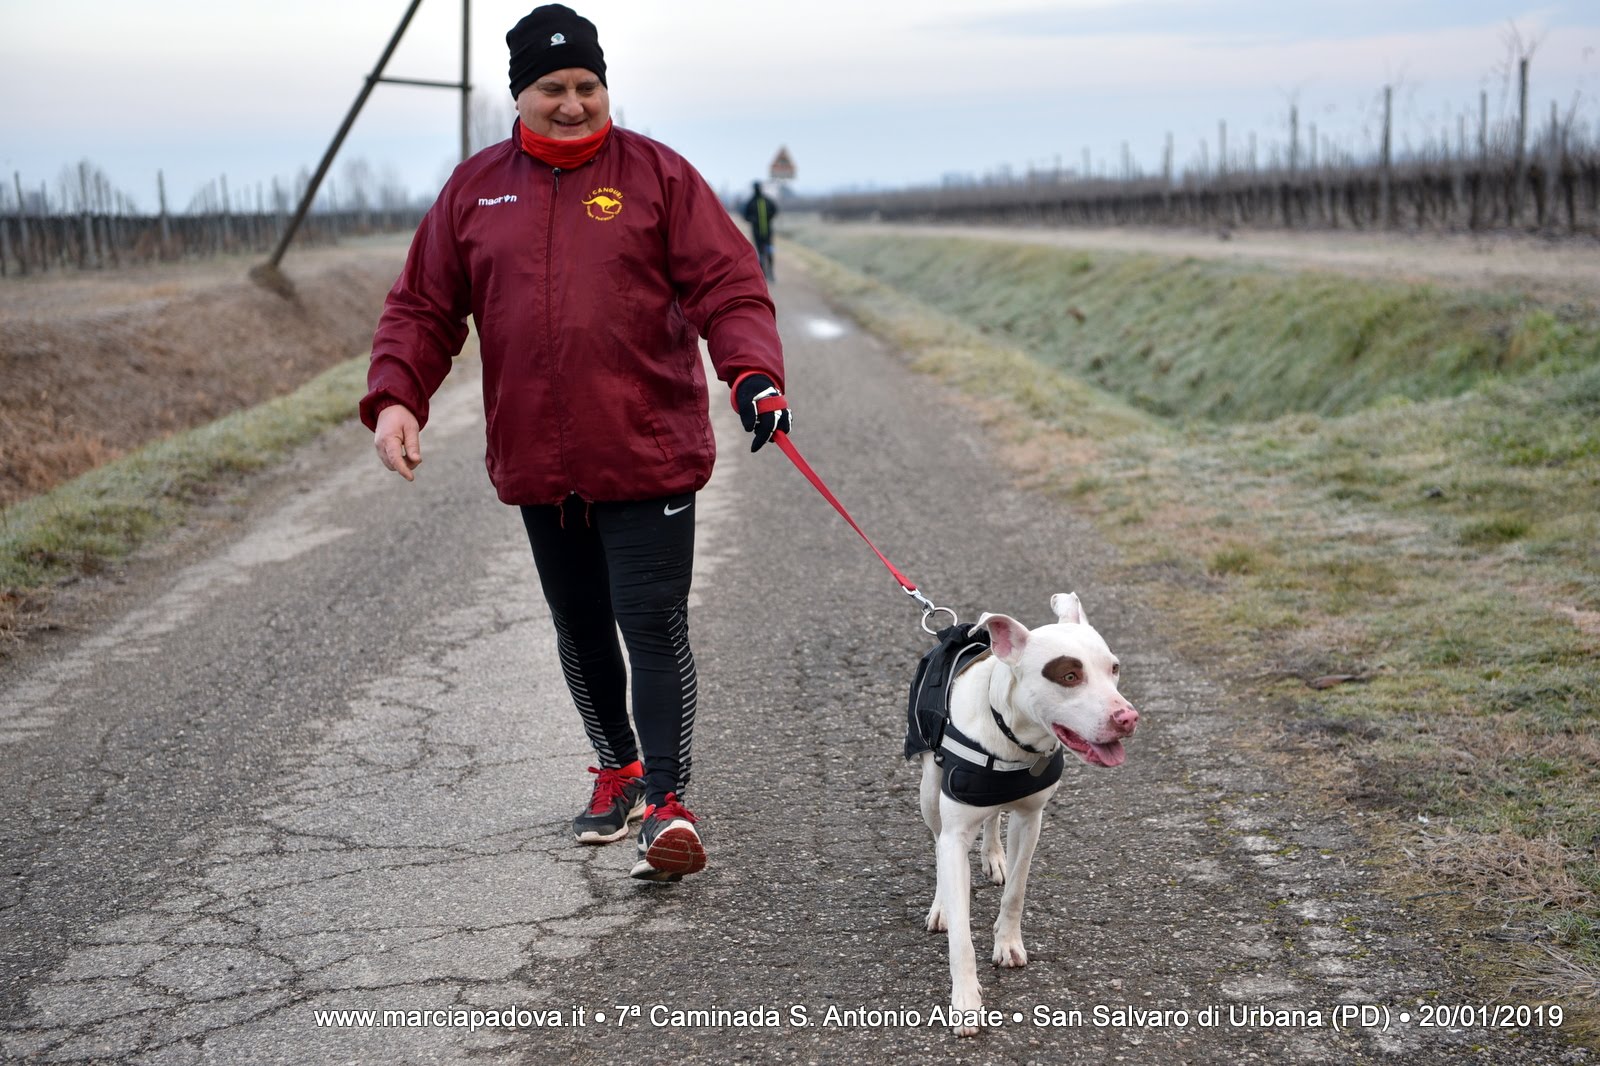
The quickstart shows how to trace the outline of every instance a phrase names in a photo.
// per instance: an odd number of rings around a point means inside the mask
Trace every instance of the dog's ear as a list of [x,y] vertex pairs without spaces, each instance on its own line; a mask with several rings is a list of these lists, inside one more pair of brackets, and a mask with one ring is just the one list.
[[1078,596],[1074,593],[1056,594],[1051,597],[1051,608],[1059,623],[1088,625],[1086,616]]
[[992,649],[995,655],[1008,665],[1014,666],[1020,661],[1029,632],[1020,622],[1006,615],[984,613],[975,625],[987,630],[990,635]]

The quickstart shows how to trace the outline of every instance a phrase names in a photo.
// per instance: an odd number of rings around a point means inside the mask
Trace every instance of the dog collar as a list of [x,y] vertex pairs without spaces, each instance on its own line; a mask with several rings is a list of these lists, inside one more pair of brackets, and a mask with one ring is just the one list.
[[1061,746],[1059,742],[1048,751],[1041,751],[1020,741],[991,703],[990,710],[994,721],[1008,740],[1023,750],[1035,755],[1042,756],[1050,755]]

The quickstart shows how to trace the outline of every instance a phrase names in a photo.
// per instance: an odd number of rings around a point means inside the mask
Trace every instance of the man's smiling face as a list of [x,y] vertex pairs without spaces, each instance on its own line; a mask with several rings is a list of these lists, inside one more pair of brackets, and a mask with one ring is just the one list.
[[609,93],[597,75],[584,68],[566,68],[544,75],[523,89],[516,99],[516,107],[522,123],[535,134],[559,140],[577,139],[601,132],[609,120]]

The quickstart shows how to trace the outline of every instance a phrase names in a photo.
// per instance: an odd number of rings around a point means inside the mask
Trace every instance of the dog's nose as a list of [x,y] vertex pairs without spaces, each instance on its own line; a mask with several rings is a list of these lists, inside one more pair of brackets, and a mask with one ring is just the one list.
[[1126,704],[1112,714],[1112,721],[1117,730],[1124,735],[1131,734],[1136,728],[1139,718],[1139,713],[1130,705]]

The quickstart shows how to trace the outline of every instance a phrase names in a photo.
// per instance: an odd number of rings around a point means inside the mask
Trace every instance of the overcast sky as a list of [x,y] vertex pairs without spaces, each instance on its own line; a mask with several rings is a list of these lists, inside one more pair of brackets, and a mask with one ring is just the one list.
[[[1508,66],[1513,32],[1532,47],[1532,113],[1547,123],[1552,102],[1577,112],[1590,141],[1600,136],[1600,1],[1354,0],[1312,4],[1267,0],[817,0],[771,3],[724,0],[612,0],[571,5],[596,22],[607,58],[614,114],[686,155],[719,188],[742,190],[785,144],[798,166],[798,191],[938,182],[945,174],[1056,167],[1120,166],[1124,141],[1138,166],[1159,171],[1166,134],[1173,134],[1178,167],[1199,162],[1202,140],[1215,159],[1218,120],[1227,119],[1231,152],[1242,153],[1255,133],[1260,161],[1287,141],[1290,103],[1298,103],[1302,127],[1358,152],[1375,145],[1384,84],[1394,84],[1398,142],[1455,135],[1459,114],[1477,114],[1479,91],[1488,91],[1491,119],[1515,112]],[[225,173],[235,193],[314,166],[403,14],[408,0],[0,0],[0,164],[8,188],[15,170],[29,189],[55,182],[63,167],[88,158],[146,209],[154,206],[157,169],[165,171],[170,204],[181,210],[200,187]],[[443,90],[379,85],[340,156],[359,157],[416,193],[433,192],[454,164],[458,141],[458,99]],[[461,1],[424,0],[387,74],[443,80],[459,78]],[[504,33],[532,3],[472,0],[471,82],[511,128]]]

